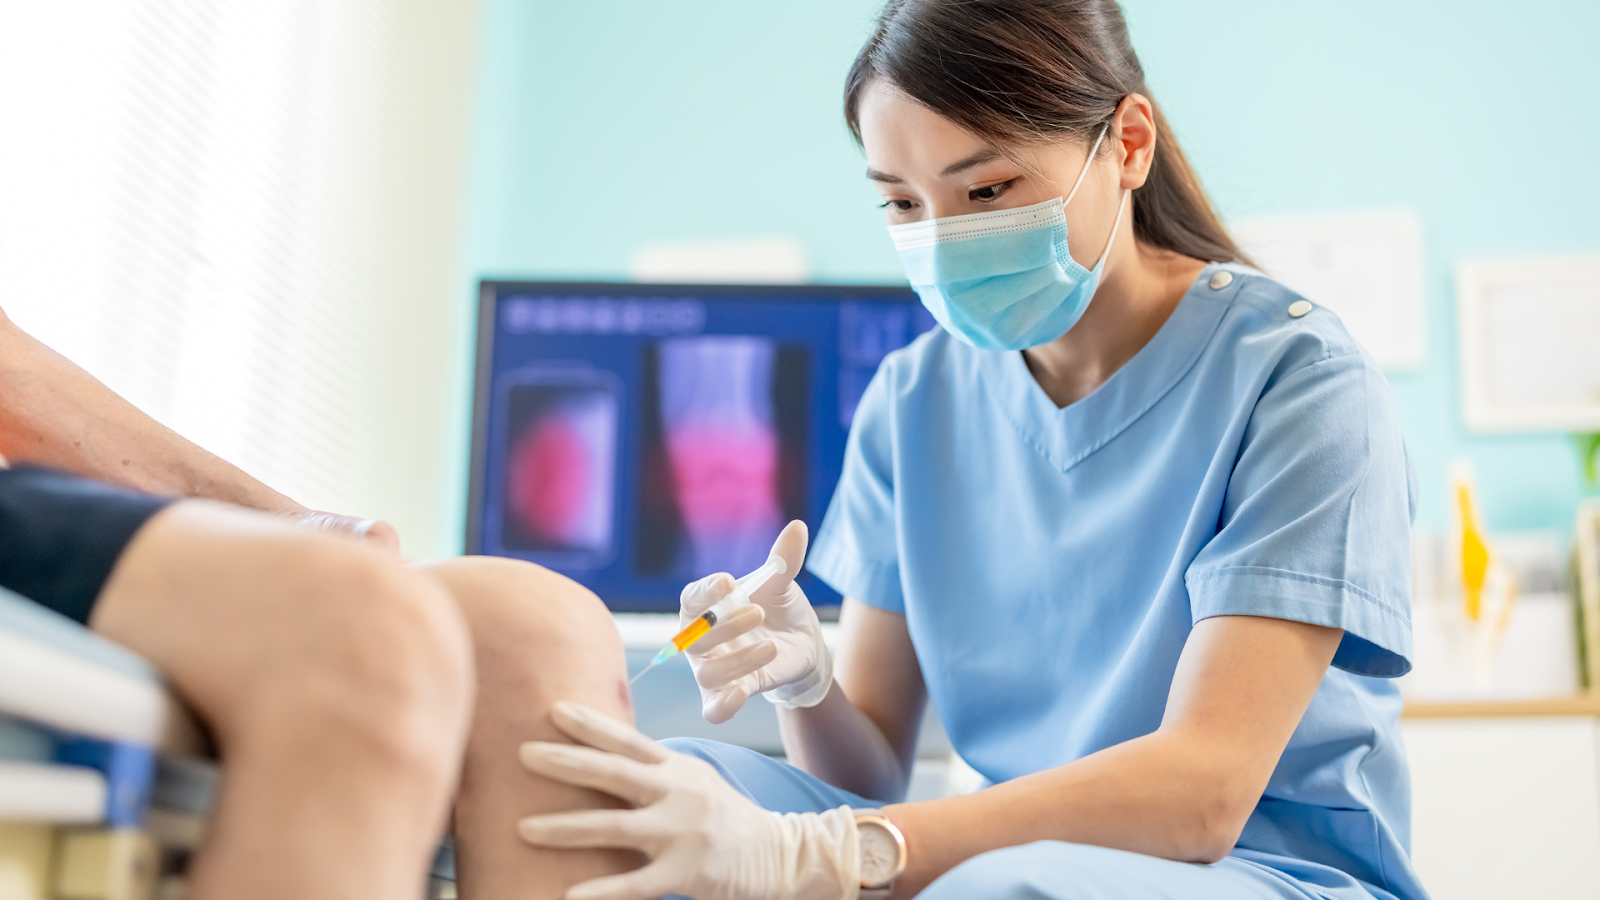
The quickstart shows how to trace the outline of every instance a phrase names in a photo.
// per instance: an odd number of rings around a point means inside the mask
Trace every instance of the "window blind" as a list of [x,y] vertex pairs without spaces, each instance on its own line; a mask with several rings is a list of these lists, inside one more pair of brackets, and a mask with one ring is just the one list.
[[[393,370],[406,367],[415,350],[387,319],[420,309],[435,318],[432,340],[447,341],[454,246],[448,229],[418,236],[395,228],[394,215],[439,214],[395,203],[395,192],[412,192],[448,213],[461,157],[403,139],[407,134],[464,125],[473,5],[377,0],[51,0],[0,0],[0,304],[14,320],[164,423],[298,500],[322,508],[392,516],[399,471],[373,462],[439,424],[396,420]],[[419,101],[413,90],[418,51],[455,70],[456,95]],[[393,267],[417,266],[417,254],[431,259],[433,281],[397,297]]]

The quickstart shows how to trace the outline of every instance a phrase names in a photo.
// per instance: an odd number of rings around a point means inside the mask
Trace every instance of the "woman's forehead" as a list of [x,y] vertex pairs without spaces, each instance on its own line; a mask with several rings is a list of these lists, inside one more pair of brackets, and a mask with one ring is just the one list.
[[860,124],[863,144],[870,168],[885,171],[884,166],[913,166],[919,169],[941,170],[952,164],[985,151],[1000,152],[995,144],[940,115],[896,88],[875,82],[864,92],[860,109]]
[[859,112],[860,131],[870,180],[893,183],[906,177],[953,176],[988,162],[1004,159],[1026,170],[1038,172],[1059,165],[1080,163],[1088,145],[1071,137],[1022,143],[1003,141],[974,132],[926,106],[891,83],[877,79],[863,90]]

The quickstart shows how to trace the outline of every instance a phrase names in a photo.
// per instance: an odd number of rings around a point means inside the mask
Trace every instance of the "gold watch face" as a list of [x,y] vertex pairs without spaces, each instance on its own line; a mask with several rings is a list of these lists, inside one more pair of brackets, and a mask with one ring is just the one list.
[[900,849],[897,841],[882,824],[869,820],[862,820],[858,822],[861,857],[860,881],[863,886],[876,886],[885,884],[896,876],[900,860]]

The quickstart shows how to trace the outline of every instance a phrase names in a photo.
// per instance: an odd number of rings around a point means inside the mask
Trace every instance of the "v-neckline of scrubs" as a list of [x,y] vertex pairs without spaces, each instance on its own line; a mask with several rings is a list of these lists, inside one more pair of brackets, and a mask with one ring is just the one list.
[[1134,356],[1091,393],[1066,407],[1057,407],[1036,380],[1020,352],[985,352],[979,369],[1000,410],[1022,436],[1053,464],[1065,472],[1104,446],[1145,414],[1189,372],[1211,341],[1241,280],[1236,277],[1229,288],[1213,291],[1207,284],[1219,265],[1205,267],[1154,336]]

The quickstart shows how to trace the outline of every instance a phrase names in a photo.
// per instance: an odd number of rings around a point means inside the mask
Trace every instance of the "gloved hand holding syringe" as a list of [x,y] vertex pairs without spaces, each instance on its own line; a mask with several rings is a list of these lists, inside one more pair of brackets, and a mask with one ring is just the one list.
[[710,629],[736,611],[749,605],[752,593],[766,584],[769,579],[786,571],[786,564],[780,557],[773,555],[758,569],[736,582],[734,590],[692,621],[659,650],[647,666],[629,680],[630,686],[651,669],[665,662],[696,643],[708,633]]
[[812,706],[822,700],[832,683],[831,657],[821,635],[820,622],[806,595],[794,581],[804,559],[809,534],[803,522],[793,521],[780,533],[765,564],[736,582],[727,574],[714,575],[689,585],[681,595],[680,632],[629,682],[681,652],[687,654],[703,696],[703,716],[714,725],[731,718],[751,695],[761,692],[776,704],[792,707]]

